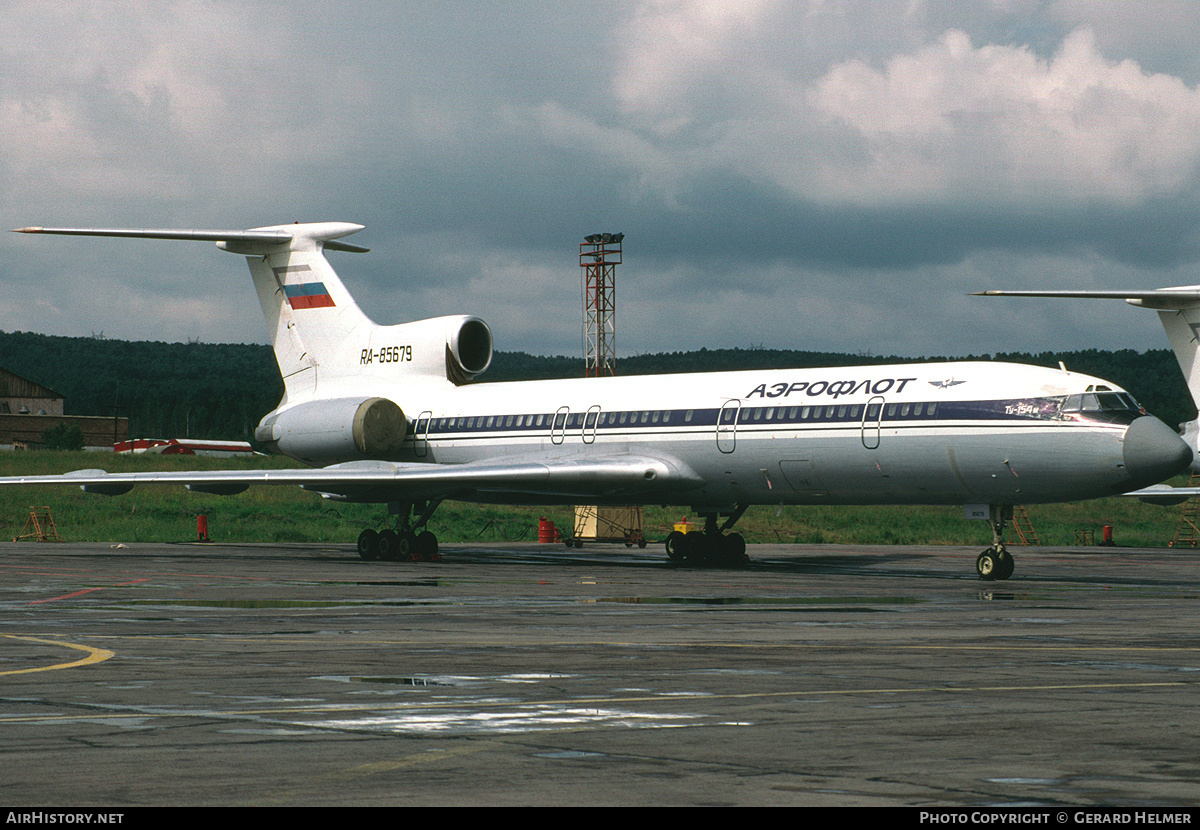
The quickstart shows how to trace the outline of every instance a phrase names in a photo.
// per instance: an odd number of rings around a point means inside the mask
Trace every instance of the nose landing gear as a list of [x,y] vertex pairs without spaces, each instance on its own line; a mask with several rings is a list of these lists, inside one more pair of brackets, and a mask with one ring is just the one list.
[[992,546],[978,555],[976,562],[976,569],[980,578],[987,581],[1006,580],[1012,575],[1015,565],[1013,558],[1004,545],[1003,538],[1005,526],[1012,518],[1014,508],[1010,505],[989,505],[989,522],[991,526],[993,538]]

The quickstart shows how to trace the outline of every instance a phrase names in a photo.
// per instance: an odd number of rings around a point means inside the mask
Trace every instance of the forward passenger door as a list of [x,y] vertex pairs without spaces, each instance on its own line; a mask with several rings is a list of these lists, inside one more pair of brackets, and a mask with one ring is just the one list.
[[736,443],[736,432],[740,409],[740,400],[727,400],[719,411],[717,419],[716,436],[718,449],[724,453],[733,453]]
[[861,429],[861,438],[863,446],[868,449],[877,449],[880,443],[881,424],[885,399],[881,396],[873,396],[868,402],[864,412]]

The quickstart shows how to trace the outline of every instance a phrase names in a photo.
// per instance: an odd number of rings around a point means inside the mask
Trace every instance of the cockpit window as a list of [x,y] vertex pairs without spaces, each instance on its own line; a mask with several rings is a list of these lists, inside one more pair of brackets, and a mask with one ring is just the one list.
[[1105,392],[1086,392],[1082,394],[1071,395],[1066,398],[1061,409],[1064,413],[1079,412],[1089,413],[1100,412],[1138,412],[1142,409],[1131,396],[1123,392],[1103,391]]

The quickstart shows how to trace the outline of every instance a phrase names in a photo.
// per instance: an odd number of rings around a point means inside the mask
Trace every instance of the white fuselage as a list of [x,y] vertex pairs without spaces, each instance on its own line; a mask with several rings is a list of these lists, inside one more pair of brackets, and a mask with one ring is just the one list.
[[[1129,397],[1103,380],[1064,371],[1016,364],[965,362],[572,379],[455,386],[445,382],[387,384],[377,377],[366,391],[359,385],[320,389],[324,397],[376,395],[398,402],[410,420],[409,433],[394,461],[457,465],[508,457],[525,459],[636,454],[663,458],[695,473],[702,483],[670,492],[643,492],[648,501],[716,509],[736,504],[805,503],[850,504],[1005,504],[1067,501],[1114,494],[1139,487],[1177,471],[1182,444],[1162,423],[1137,411]],[[1148,459],[1128,459],[1124,440],[1130,424],[1149,419],[1166,433]],[[1118,392],[1130,404],[1122,410],[1063,412],[1065,400],[1096,388]],[[352,461],[353,457],[312,453],[301,459],[316,466]],[[626,502],[639,496],[636,491],[611,493],[611,502]],[[500,501],[522,500],[508,493]],[[543,493],[529,501],[550,501]]]

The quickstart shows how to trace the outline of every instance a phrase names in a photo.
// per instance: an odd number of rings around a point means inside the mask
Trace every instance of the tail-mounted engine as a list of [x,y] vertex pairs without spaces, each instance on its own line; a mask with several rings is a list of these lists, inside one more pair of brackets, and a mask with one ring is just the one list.
[[391,400],[376,397],[367,399],[349,398],[309,401],[270,415],[262,421],[255,431],[256,440],[265,443],[274,451],[315,464],[358,459],[386,459],[394,457],[399,451],[407,431],[408,422],[400,407]]
[[490,365],[493,352],[493,343],[490,329],[482,319],[475,317],[461,317],[457,326],[452,326],[448,334],[446,352],[446,369],[448,379],[457,384],[462,384],[483,373]]
[[374,373],[390,379],[413,376],[445,378],[458,385],[468,382],[488,369],[492,358],[493,344],[490,329],[481,318],[463,315],[433,318],[395,325],[374,327],[360,355],[354,350],[357,365],[352,368],[359,373]]

